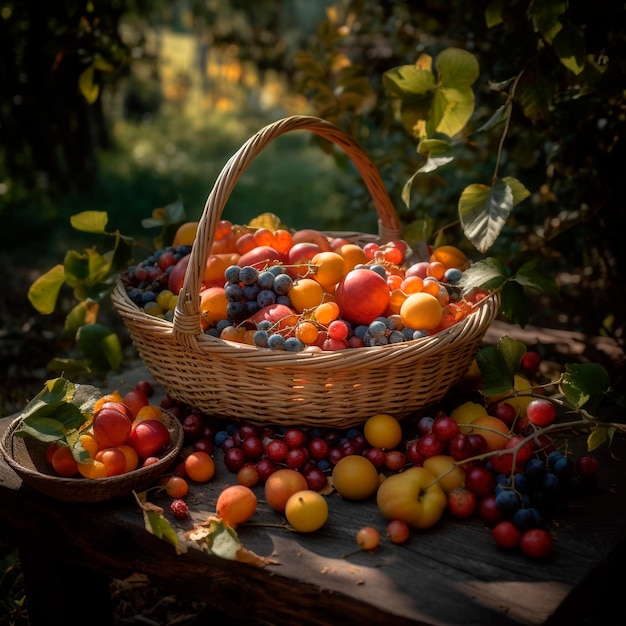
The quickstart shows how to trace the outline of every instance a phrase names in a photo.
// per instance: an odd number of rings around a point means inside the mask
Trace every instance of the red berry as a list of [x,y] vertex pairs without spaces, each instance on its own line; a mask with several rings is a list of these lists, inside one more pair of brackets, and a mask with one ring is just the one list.
[[506,520],[499,523],[492,528],[491,531],[497,546],[501,548],[509,549],[517,547],[520,544],[521,534],[517,527],[510,521]]
[[176,499],[171,502],[170,506],[170,510],[175,517],[179,519],[186,519],[189,515],[189,510],[188,506],[184,500],[180,499]]
[[466,518],[471,516],[476,511],[477,503],[477,498],[470,490],[462,486],[454,489],[448,494],[448,508],[453,515],[458,518]]
[[587,478],[593,478],[597,476],[599,469],[599,463],[595,458],[588,455],[586,455],[577,459],[575,466],[576,472],[580,477]]
[[548,531],[540,528],[534,528],[527,531],[521,536],[520,543],[521,551],[528,557],[539,560],[547,558],[552,552],[554,543],[552,536]]
[[528,419],[534,425],[542,427],[550,425],[555,420],[556,414],[556,409],[553,403],[548,400],[542,399],[535,399],[528,404],[526,412]]
[[517,411],[514,406],[513,406],[507,402],[499,402],[493,410],[493,415],[502,421],[509,426],[513,426],[512,425],[514,421],[517,416]]
[[435,419],[432,425],[432,434],[438,439],[443,442],[448,442],[461,431],[458,424],[451,416],[440,416]]
[[480,499],[478,505],[478,513],[481,520],[486,526],[491,527],[495,526],[504,519],[504,512],[496,505],[496,496],[494,492]]
[[536,352],[528,351],[522,356],[521,363],[522,367],[526,372],[532,376],[536,373],[538,369],[541,362],[541,356]]
[[487,496],[495,491],[495,478],[492,472],[487,468],[481,465],[477,465],[468,469],[465,476],[465,486],[479,498]]

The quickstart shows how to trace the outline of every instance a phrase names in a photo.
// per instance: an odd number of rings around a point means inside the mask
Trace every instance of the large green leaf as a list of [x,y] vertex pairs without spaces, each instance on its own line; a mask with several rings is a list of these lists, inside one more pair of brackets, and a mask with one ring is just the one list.
[[42,275],[30,286],[27,296],[33,307],[41,314],[50,314],[54,311],[60,290],[66,279],[64,266],[58,264]]
[[509,280],[503,286],[501,293],[501,312],[509,322],[516,323],[523,328],[528,322],[530,314],[530,300],[526,295],[523,288],[519,283]]
[[468,88],[479,78],[479,65],[475,56],[466,50],[455,48],[447,48],[438,55],[436,61],[436,66],[438,74],[438,81],[441,86],[445,88],[453,88],[457,89]]
[[524,287],[536,290],[554,297],[558,297],[558,291],[555,280],[547,274],[544,268],[540,267],[538,261],[534,260],[526,263],[519,268],[512,279]]
[[70,222],[73,228],[80,231],[85,232],[100,234],[106,233],[106,226],[108,222],[108,214],[104,211],[97,211],[89,210],[74,215],[70,217]]
[[121,345],[119,339],[116,334],[107,327],[101,324],[89,324],[81,327],[78,331],[76,337],[77,347],[82,354],[87,358],[95,371],[102,372],[111,369],[117,369],[123,361],[123,357]]
[[503,286],[509,278],[506,268],[499,259],[489,257],[485,259],[474,263],[464,272],[458,284],[466,291],[476,288],[480,288],[488,290],[494,290]]
[[459,215],[464,233],[480,252],[484,253],[493,245],[505,224],[508,217],[514,207],[530,195],[527,189],[517,179],[510,177],[496,180],[492,187],[479,184],[471,184],[463,190],[458,205]]
[[22,420],[14,435],[22,437],[32,437],[45,442],[52,442],[63,438],[67,432],[78,428],[87,420],[80,408],[73,402],[76,386],[65,378],[60,377],[46,381],[44,387],[26,407],[22,413]]
[[524,343],[520,341],[503,335],[495,346],[488,346],[479,350],[476,358],[483,381],[483,394],[488,397],[500,395],[514,389],[514,377],[520,366],[521,360],[526,350]]
[[585,66],[585,56],[586,48],[583,34],[580,30],[567,26],[558,32],[553,41],[553,47],[562,64],[576,75],[579,75],[583,70]]
[[581,364],[567,364],[565,367],[566,370],[561,381],[560,387],[562,392],[565,396],[575,407],[579,408],[586,406],[593,412],[596,408],[603,395],[608,391],[610,380],[608,373],[605,368],[598,364],[594,363],[583,363]]
[[461,225],[466,236],[480,252],[485,253],[495,242],[505,224],[508,217],[513,208],[513,194],[511,188],[503,181],[496,181],[493,187],[475,183],[464,189],[459,200],[458,208]]

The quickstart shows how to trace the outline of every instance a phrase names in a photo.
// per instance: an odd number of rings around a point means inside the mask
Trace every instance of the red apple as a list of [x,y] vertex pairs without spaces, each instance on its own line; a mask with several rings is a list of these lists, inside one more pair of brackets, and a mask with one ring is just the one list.
[[131,431],[127,442],[137,453],[142,460],[155,455],[168,446],[171,441],[171,435],[166,425],[161,421],[157,419],[147,419],[139,422],[134,425]]
[[259,269],[271,264],[275,261],[279,263],[284,262],[283,255],[275,249],[268,246],[257,246],[240,257],[237,263],[240,267],[249,266],[255,267]]
[[389,287],[385,279],[375,271],[368,269],[355,269],[350,271],[342,281],[338,284],[335,295],[336,301],[340,308],[342,317],[348,321],[357,324],[369,325],[375,318],[384,314],[390,302],[390,294]]

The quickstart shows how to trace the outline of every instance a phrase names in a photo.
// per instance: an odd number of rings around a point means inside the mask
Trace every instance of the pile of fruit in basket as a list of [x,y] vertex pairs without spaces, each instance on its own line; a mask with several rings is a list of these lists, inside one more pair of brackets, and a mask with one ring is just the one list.
[[[286,229],[236,227],[228,220],[221,220],[203,274],[200,302],[202,327],[206,334],[263,348],[296,352],[304,350],[337,350],[349,348],[379,346],[422,338],[450,327],[466,317],[487,293],[479,290],[463,291],[458,283],[471,262],[461,250],[451,244],[429,249],[421,255],[399,240],[383,244],[371,242],[361,246],[348,239],[329,236],[317,230],[307,229],[292,232]],[[172,320],[189,261],[195,234],[195,223],[185,223],[179,230],[171,246],[156,252],[124,273],[122,279],[130,300],[147,313]]]

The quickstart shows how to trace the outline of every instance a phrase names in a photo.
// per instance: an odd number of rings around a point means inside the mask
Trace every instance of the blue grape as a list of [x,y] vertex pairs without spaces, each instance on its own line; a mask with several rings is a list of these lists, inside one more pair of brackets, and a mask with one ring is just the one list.
[[285,343],[285,339],[282,335],[278,334],[271,334],[268,339],[268,347],[273,350],[286,350]]
[[258,330],[253,334],[253,339],[254,345],[258,347],[267,348],[269,343],[268,340],[269,336],[267,330]]
[[289,352],[301,352],[304,348],[304,344],[300,340],[295,337],[290,337],[285,340],[284,346],[285,344],[285,350]]
[[367,330],[367,325],[357,325],[354,330],[354,336],[359,337],[357,338],[363,339],[364,336]]
[[276,294],[273,290],[264,288],[259,291],[259,292],[256,298],[256,301],[260,309],[273,304],[276,303],[277,298]]
[[545,491],[554,493],[558,490],[560,481],[558,477],[552,472],[548,472],[544,477],[542,483],[542,487]]
[[275,278],[274,274],[270,271],[266,270],[259,273],[257,280],[258,285],[262,289],[267,289],[271,290],[273,286]]
[[268,267],[266,271],[270,272],[274,277],[284,273],[284,268],[280,265],[275,265]]
[[251,285],[255,283],[258,279],[259,271],[255,268],[251,266],[243,266],[240,271],[240,282],[244,283],[244,285]]
[[217,432],[216,433],[214,437],[214,442],[216,446],[221,446],[226,439],[230,436],[229,432],[226,430],[221,430]]
[[395,330],[390,333],[388,337],[388,341],[390,344],[395,343],[400,343],[404,342],[404,337],[402,333],[398,330]]
[[230,302],[238,302],[244,300],[244,295],[243,290],[239,284],[234,284],[226,283],[224,290],[226,299]]
[[521,503],[519,495],[514,491],[510,489],[505,489],[496,495],[496,506],[505,513],[513,513],[520,508]]
[[221,333],[224,329],[229,327],[233,325],[231,321],[229,319],[225,319],[217,322],[216,327],[217,330]]
[[531,480],[540,479],[545,475],[546,469],[544,461],[536,457],[532,457],[532,458],[528,460],[524,467],[524,472],[527,478]]
[[247,284],[243,286],[242,290],[245,300],[256,300],[257,296],[260,291],[260,288],[256,282],[252,284]]
[[219,338],[221,333],[217,329],[216,327],[210,327],[205,330],[205,334],[211,336],[218,338]]
[[240,272],[241,268],[236,265],[230,265],[225,271],[224,276],[227,283],[234,284],[238,284],[240,281]]
[[268,331],[272,328],[272,323],[268,320],[261,320],[257,325],[257,329],[259,330],[263,330]]
[[569,478],[573,473],[573,465],[571,461],[565,457],[556,460],[553,467],[553,472],[560,478]]
[[451,285],[455,285],[459,282],[463,275],[462,271],[457,268],[450,268],[445,271],[444,276],[445,281]]
[[277,295],[287,295],[291,289],[293,285],[293,279],[287,274],[283,273],[276,276],[274,282],[273,288]]
[[383,321],[379,320],[374,320],[376,321],[371,322],[368,328],[368,331],[371,336],[375,338],[381,337],[385,335],[387,331],[387,326]]
[[374,264],[369,266],[369,269],[379,274],[382,278],[387,279],[386,271],[384,267],[384,266],[378,264]]

